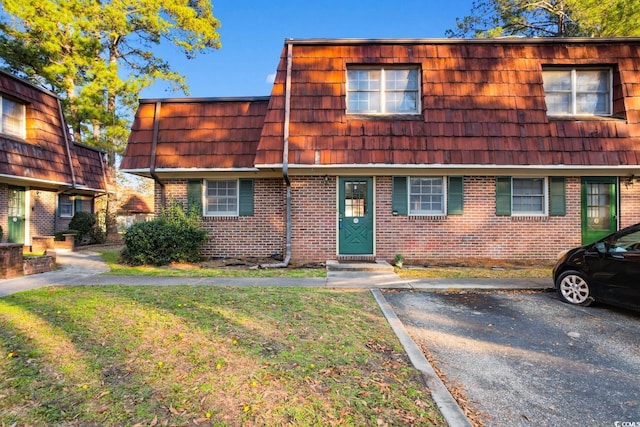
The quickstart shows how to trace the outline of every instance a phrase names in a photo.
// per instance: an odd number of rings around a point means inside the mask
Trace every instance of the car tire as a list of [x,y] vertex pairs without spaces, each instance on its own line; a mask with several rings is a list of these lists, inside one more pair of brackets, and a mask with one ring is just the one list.
[[594,301],[591,295],[591,289],[587,280],[583,274],[579,272],[570,270],[562,273],[556,280],[556,290],[562,301],[570,304],[582,306],[589,306]]

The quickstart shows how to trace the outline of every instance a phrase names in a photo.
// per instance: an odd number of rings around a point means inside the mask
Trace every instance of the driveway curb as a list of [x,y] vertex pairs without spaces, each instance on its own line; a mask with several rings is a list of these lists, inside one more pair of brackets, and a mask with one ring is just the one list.
[[450,427],[472,427],[471,423],[444,384],[440,379],[418,346],[410,336],[390,305],[385,298],[380,290],[372,288],[371,292],[376,300],[385,317],[401,343],[415,368],[421,372],[431,393],[432,397]]

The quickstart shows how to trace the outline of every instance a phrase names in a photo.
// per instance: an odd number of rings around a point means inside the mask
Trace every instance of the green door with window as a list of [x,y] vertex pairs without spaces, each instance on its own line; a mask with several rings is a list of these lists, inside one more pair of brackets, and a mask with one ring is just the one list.
[[589,244],[594,242],[617,230],[617,180],[613,177],[583,177],[582,182],[582,244]]
[[373,191],[372,178],[349,178],[339,178],[339,216],[338,220],[339,236],[339,255],[372,255],[374,235],[373,230]]
[[24,243],[25,231],[25,187],[9,187],[8,208],[8,220],[7,241],[10,243]]

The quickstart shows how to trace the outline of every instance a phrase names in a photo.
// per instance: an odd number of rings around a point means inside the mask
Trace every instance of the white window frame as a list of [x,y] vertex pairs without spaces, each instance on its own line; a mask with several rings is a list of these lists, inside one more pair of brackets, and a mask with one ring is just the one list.
[[[525,177],[511,177],[511,215],[515,217],[543,217],[548,216],[549,207],[548,184],[548,177],[530,176]],[[542,198],[542,211],[516,211],[514,208],[514,199],[517,197],[527,197],[527,195],[516,195],[514,189],[514,180],[542,180],[542,194],[533,196]]]
[[[570,93],[571,97],[570,107],[570,111],[562,112],[552,112],[547,108],[549,116],[601,116],[607,117],[612,115],[613,107],[613,70],[609,67],[549,67],[542,70],[544,81],[544,73],[558,71],[570,72],[570,90],[559,90],[551,91],[544,88],[546,101],[547,95],[555,93]],[[607,72],[607,92],[603,92],[607,94],[607,112],[601,113],[577,112],[577,94],[577,77],[578,73],[587,71],[603,71]],[[602,92],[592,92],[595,93],[604,93]],[[592,93],[590,92],[582,92],[585,93]]]
[[[22,139],[26,138],[26,105],[22,102],[16,100],[12,98],[4,96],[0,94],[0,133],[13,136],[18,137]],[[9,102],[15,104],[20,107],[18,120],[19,122],[17,126],[20,129],[16,130],[12,128],[6,130],[5,121],[4,103]]]
[[[417,115],[421,114],[421,75],[419,66],[347,66],[346,91],[347,95],[346,106],[347,114],[362,115]],[[385,73],[388,71],[399,71],[408,71],[416,73],[417,86],[415,90],[395,90],[386,88],[386,82]],[[416,105],[415,110],[409,111],[396,111],[386,112],[386,95],[392,92],[415,92],[416,96]],[[351,89],[349,86],[349,71],[380,71],[380,77],[379,88],[366,90],[362,89]],[[374,93],[378,93],[380,98],[379,100],[380,106],[378,110],[349,110],[349,99],[351,94],[362,93]]]
[[[447,181],[445,176],[408,176],[407,183],[408,186],[407,191],[408,215],[413,216],[446,216],[447,210]],[[426,211],[413,208],[411,200],[412,195],[441,195],[442,197],[441,210],[430,210]],[[441,179],[442,193],[438,194],[430,194],[422,193],[416,194],[412,193],[412,179],[428,179],[432,180],[437,179]]]
[[[59,198],[58,202],[59,208],[59,217],[64,218],[72,218],[75,214],[75,197],[69,195],[63,194],[59,194]],[[63,213],[63,204],[67,204],[68,201],[68,203],[70,207],[70,214],[68,213]],[[67,199],[67,202],[64,202],[63,201],[63,197]]]
[[[213,217],[224,217],[239,216],[239,195],[240,197],[239,179],[215,179],[211,180],[205,180],[204,191],[204,216]],[[218,183],[224,182],[231,183],[235,186],[235,210],[223,211],[209,211],[209,199],[215,197],[226,197],[230,199],[234,196],[222,195],[209,195],[210,184],[215,182]]]

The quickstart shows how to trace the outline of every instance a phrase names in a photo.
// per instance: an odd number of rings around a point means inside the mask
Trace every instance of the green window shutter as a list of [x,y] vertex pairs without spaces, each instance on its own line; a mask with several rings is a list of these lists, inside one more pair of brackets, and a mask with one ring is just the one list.
[[511,177],[496,177],[496,216],[511,216]]
[[448,178],[448,207],[447,214],[463,214],[464,196],[464,191],[463,176],[453,176]]
[[196,210],[202,216],[202,180],[188,180],[187,185],[187,211],[190,212]]
[[407,177],[401,176],[393,177],[392,188],[392,211],[400,215],[408,215],[408,210]]
[[78,212],[82,212],[82,200],[77,198],[74,201],[74,214]]
[[550,177],[550,215],[558,216],[562,216],[566,215],[566,192],[565,177]]
[[250,216],[254,215],[254,179],[239,179],[239,216]]

